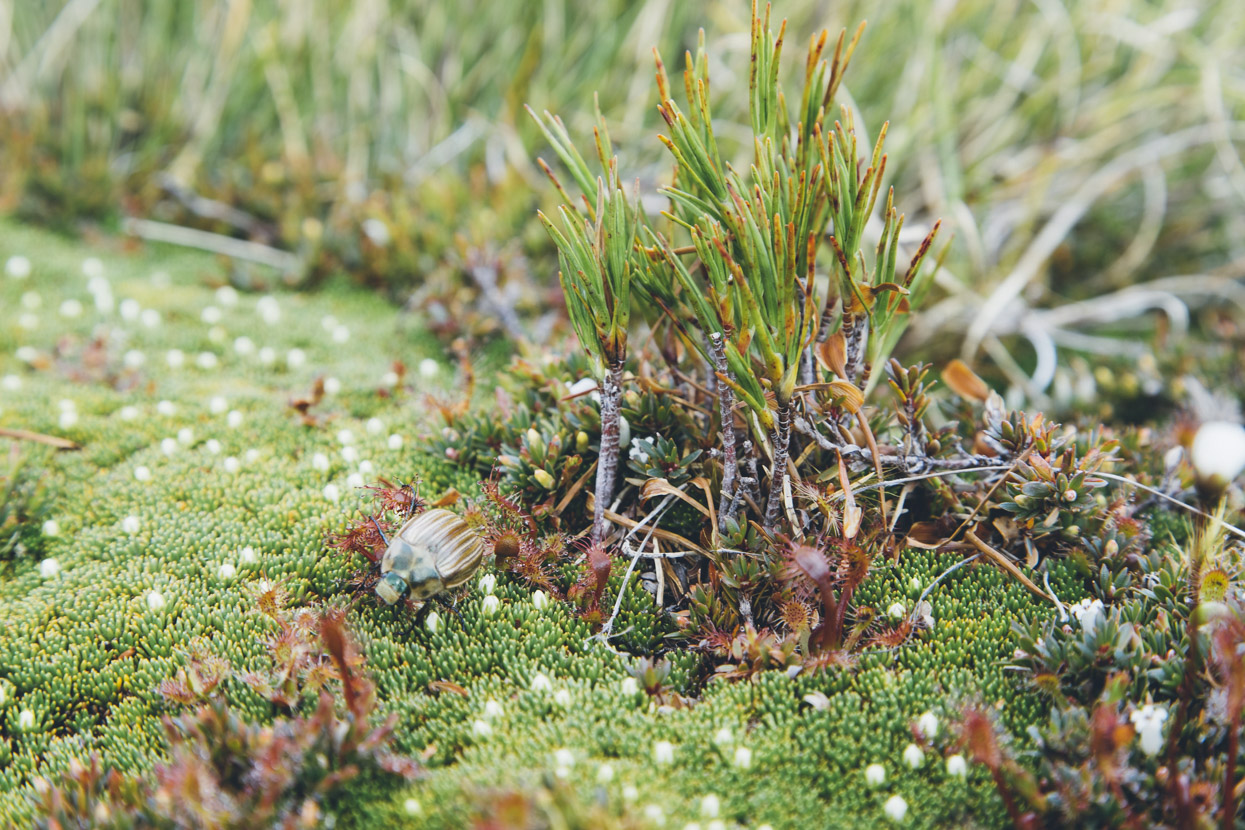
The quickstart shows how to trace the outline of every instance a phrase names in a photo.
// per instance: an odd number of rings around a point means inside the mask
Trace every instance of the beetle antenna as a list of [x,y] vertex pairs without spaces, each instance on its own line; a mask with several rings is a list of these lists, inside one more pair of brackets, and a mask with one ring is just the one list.
[[389,546],[389,539],[379,524],[374,516],[369,516],[369,518],[377,530],[386,546]]

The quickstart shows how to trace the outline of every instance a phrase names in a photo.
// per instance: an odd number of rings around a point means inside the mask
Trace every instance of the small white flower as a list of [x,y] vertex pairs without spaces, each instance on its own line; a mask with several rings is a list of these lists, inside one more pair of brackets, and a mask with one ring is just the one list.
[[365,425],[366,429],[369,434],[378,435],[383,432],[385,426],[383,421],[377,417],[373,417],[368,419]]
[[21,255],[12,255],[6,262],[5,269],[6,273],[10,278],[17,279],[25,279],[30,275],[32,268],[30,260],[26,257]]
[[330,466],[330,461],[327,455],[323,453],[318,452],[313,454],[312,459],[312,464],[313,468],[319,471],[327,471]]
[[435,611],[431,611],[425,619],[425,626],[430,633],[435,633],[439,630],[441,621],[440,615]]
[[220,453],[222,449],[221,443],[216,439],[210,439],[206,442],[205,447],[209,453],[215,455]]
[[292,348],[287,352],[286,361],[289,368],[294,369],[298,369],[306,364],[306,352],[299,348]]
[[554,702],[558,705],[564,708],[569,708],[572,702],[572,697],[570,691],[564,688],[557,690],[554,694]]
[[20,389],[22,384],[22,379],[17,375],[9,374],[4,376],[3,380],[0,384],[6,391],[16,391]]
[[344,326],[339,326],[332,331],[332,341],[339,344],[349,341],[350,337],[350,330]]
[[244,454],[244,461],[248,464],[253,464],[258,460],[260,453],[258,449],[254,448],[249,448]]
[[734,759],[734,765],[738,768],[746,770],[751,768],[752,764],[753,753],[751,749],[747,747],[738,747],[735,752]]
[[654,744],[653,751],[654,762],[660,765],[667,765],[673,763],[675,749],[672,743],[668,741],[659,741]]
[[702,816],[709,818],[715,818],[720,814],[721,804],[719,797],[713,794],[709,794],[702,798],[700,811]]
[[907,613],[905,606],[899,602],[895,602],[890,605],[887,610],[887,615],[893,620],[901,620]]
[[40,320],[38,316],[31,313],[22,313],[19,318],[19,326],[24,329],[29,330],[33,330],[39,327],[40,324]]
[[347,486],[355,489],[364,487],[365,480],[361,473],[352,473],[347,476],[346,482]]
[[145,353],[137,349],[131,349],[124,354],[123,361],[126,367],[136,369],[145,364],[146,357]]
[[255,549],[251,546],[246,546],[241,550],[239,555],[241,562],[245,565],[253,565],[259,560]]
[[494,592],[497,581],[495,575],[490,573],[482,576],[479,580],[478,584],[480,592],[484,594],[489,595]]
[[127,515],[122,521],[122,530],[129,535],[135,535],[141,530],[141,521],[136,515]]
[[419,801],[414,798],[407,798],[404,802],[404,811],[411,816],[416,816],[422,814],[422,807]]
[[59,312],[63,317],[72,319],[81,316],[84,310],[82,303],[79,300],[71,298],[66,300],[60,305]]
[[122,420],[131,421],[137,418],[140,413],[137,407],[132,405],[127,405],[120,409],[117,414]]
[[475,736],[482,738],[486,738],[492,735],[493,729],[491,725],[486,721],[478,719],[473,722],[472,731]]
[[500,608],[500,598],[490,595],[485,597],[482,603],[482,613],[486,616],[494,616]]
[[62,411],[59,417],[59,425],[61,429],[69,429],[76,425],[78,421],[78,415],[76,411],[72,410]]
[[259,349],[258,356],[260,363],[265,366],[272,366],[276,360],[276,351],[271,347],[265,346]]
[[99,278],[104,276],[105,271],[104,266],[101,260],[95,257],[88,257],[81,263],[81,268],[83,275],[89,278]]
[[225,285],[220,287],[216,290],[215,295],[217,302],[226,307],[232,307],[238,304],[239,295],[236,289],[229,285]]
[[666,820],[664,813],[661,807],[655,804],[647,804],[644,809],[645,817],[651,822],[658,825],[664,825]]
[[147,593],[146,598],[146,603],[149,609],[153,611],[159,611],[166,606],[166,600],[162,593],[156,590],[152,590]]
[[359,462],[359,473],[363,475],[368,475],[374,473],[374,466],[371,461],[366,459]]
[[387,445],[390,450],[401,450],[403,443],[403,437],[398,434],[391,434],[388,438]]
[[243,419],[243,415],[240,411],[235,409],[229,412],[226,417],[226,423],[229,428],[236,428],[241,425]]
[[156,328],[162,323],[162,317],[159,311],[151,308],[142,309],[140,316],[142,324],[148,328]]
[[864,773],[866,782],[871,787],[878,787],[885,783],[886,777],[886,773],[885,768],[880,764],[874,763],[867,766]]
[[265,323],[269,325],[274,325],[281,321],[281,310],[276,299],[270,295],[266,295],[258,299],[256,309]]
[[110,289],[107,289],[93,292],[93,298],[97,311],[101,314],[111,314],[115,306],[115,301]]
[[610,763],[604,763],[599,766],[596,777],[597,783],[606,784],[613,780],[614,776],[614,769]]
[[500,703],[495,700],[491,699],[485,702],[484,711],[484,716],[490,720],[502,717],[504,711]]
[[134,471],[134,476],[137,481],[144,482],[149,482],[152,478],[152,474],[149,468],[144,465],[138,465]]
[[44,558],[40,563],[40,576],[44,579],[52,579],[59,575],[60,569],[58,561],[54,558]]
[[639,691],[638,681],[633,677],[627,677],[622,679],[620,686],[621,691],[624,696],[635,696]]
[[223,461],[223,467],[226,472],[231,474],[235,474],[240,471],[241,464],[237,458],[233,456],[228,456]]
[[431,379],[437,376],[440,370],[440,366],[436,360],[431,358],[424,358],[419,365],[419,372],[422,377],[426,379]]
[[128,298],[121,301],[119,305],[119,311],[122,318],[127,322],[134,322],[138,320],[141,314],[142,309],[138,301],[131,298]]
[[1105,608],[1101,600],[1085,598],[1068,608],[1071,613],[1081,625],[1082,629],[1091,633],[1105,617]]
[[362,221],[361,228],[371,243],[378,247],[387,247],[391,241],[391,234],[389,228],[383,220],[373,217]]
[[235,353],[241,356],[248,356],[254,353],[256,348],[252,339],[244,335],[236,338],[233,345]]
[[387,388],[396,386],[399,382],[399,378],[396,372],[392,371],[387,371],[382,376],[380,381],[382,386]]
[[33,729],[35,722],[35,717],[33,711],[29,709],[22,709],[19,715],[18,724],[19,730],[26,731]]
[[572,750],[563,748],[554,751],[554,760],[557,765],[565,767],[571,767],[575,765],[576,759]]
[[196,365],[203,370],[211,370],[217,368],[219,361],[216,353],[204,351],[199,353],[196,357]]
[[341,495],[340,490],[337,485],[330,483],[323,488],[323,495],[327,500],[335,503],[339,500]]
[[354,433],[348,429],[338,430],[337,437],[338,442],[344,446],[348,446],[353,444],[355,440]]
[[542,673],[538,673],[532,678],[530,686],[531,690],[535,692],[542,692],[547,693],[552,690],[552,684],[550,678],[546,675]]
[[50,519],[45,521],[42,527],[43,534],[50,537],[54,537],[60,535],[60,525],[55,519]]
[[925,757],[925,753],[915,744],[911,743],[906,746],[903,752],[902,757],[905,764],[912,769],[917,769],[924,765]]
[[223,314],[220,308],[210,305],[203,308],[200,316],[203,323],[210,325],[215,325],[221,321]]
[[194,443],[194,435],[192,430],[188,427],[183,427],[178,431],[177,438],[178,442],[185,446],[189,446]]
[[967,762],[963,755],[959,754],[953,754],[946,759],[946,771],[949,776],[963,778],[967,776]]
[[166,361],[169,367],[175,369],[179,369],[184,365],[185,359],[184,353],[179,349],[174,348],[167,351],[166,356]]
[[21,346],[16,350],[15,355],[17,359],[25,363],[33,363],[38,357],[38,351],[34,348],[30,346]]
[[732,730],[728,727],[722,727],[716,731],[712,741],[718,746],[722,747],[731,745],[734,741],[734,736]]
[[1245,428],[1240,424],[1224,421],[1211,421],[1202,424],[1194,438],[1190,454],[1192,464],[1199,478],[1208,482],[1220,482],[1221,486],[1231,482],[1245,470]]
[[550,600],[549,595],[544,591],[539,589],[534,592],[532,597],[533,605],[536,610],[546,610],[550,605]]
[[886,815],[892,822],[897,823],[903,822],[908,812],[908,804],[901,796],[895,795],[888,799],[885,803],[883,808]]
[[156,407],[158,414],[167,417],[171,417],[176,413],[177,409],[175,404],[168,400],[162,400],[158,402]]
[[632,785],[628,785],[623,788],[622,793],[623,800],[628,803],[632,803],[638,799],[638,789]]
[[1163,726],[1168,717],[1167,709],[1148,704],[1130,713],[1130,719],[1137,731],[1140,747],[1147,756],[1157,755],[1163,747]]
[[237,568],[231,563],[226,562],[220,565],[217,572],[217,575],[220,580],[226,582],[232,581],[237,576]]
[[931,739],[937,736],[939,729],[939,722],[937,717],[931,712],[927,711],[920,716],[917,720],[917,729],[920,734],[927,739]]
[[342,386],[341,382],[338,378],[329,376],[324,381],[324,390],[326,395],[333,396],[337,395],[341,390]]

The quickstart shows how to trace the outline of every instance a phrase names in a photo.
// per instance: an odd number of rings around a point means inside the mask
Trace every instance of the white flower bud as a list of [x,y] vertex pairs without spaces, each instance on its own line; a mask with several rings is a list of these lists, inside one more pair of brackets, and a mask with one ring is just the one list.
[[908,812],[908,804],[901,796],[895,795],[888,799],[885,803],[883,808],[886,815],[891,821],[897,824],[903,822]]
[[864,774],[866,782],[870,787],[878,787],[885,783],[886,777],[886,773],[885,768],[880,764],[874,763],[868,765],[865,769]]
[[950,755],[946,760],[946,771],[949,776],[963,778],[967,776],[967,762],[963,755],[959,754]]
[[904,763],[912,769],[918,769],[924,764],[925,758],[924,752],[915,744],[911,743],[904,749],[902,756]]

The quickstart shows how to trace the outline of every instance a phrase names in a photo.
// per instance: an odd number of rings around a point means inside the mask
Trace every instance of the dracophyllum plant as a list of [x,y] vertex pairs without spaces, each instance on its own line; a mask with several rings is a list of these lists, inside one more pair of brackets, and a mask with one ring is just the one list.
[[[631,304],[631,288],[635,267],[633,263],[639,225],[638,196],[630,200],[618,182],[616,157],[605,161],[608,138],[598,131],[598,143],[608,179],[599,178],[593,188],[590,180],[580,181],[581,187],[592,187],[597,199],[586,215],[565,204],[560,208],[562,229],[543,213],[539,216],[559,250],[560,278],[570,319],[580,342],[590,356],[601,392],[601,439],[596,479],[592,540],[602,543],[609,528],[604,514],[612,499],[618,463],[623,371],[627,354],[627,333]],[[562,145],[555,145],[573,150],[568,141]],[[560,130],[562,124],[550,119]]]
[[[753,5],[749,113],[752,135],[751,162],[740,170],[725,162],[714,129],[703,35],[695,57],[688,53],[684,78],[687,112],[674,101],[663,62],[657,56],[658,109],[669,130],[660,137],[674,159],[674,177],[664,192],[671,204],[661,219],[643,217],[623,196],[607,133],[598,113],[597,152],[606,177],[595,177],[556,117],[537,121],[582,192],[583,212],[563,208],[564,234],[546,219],[561,253],[563,285],[574,326],[607,378],[625,338],[626,309],[619,306],[631,287],[648,320],[667,319],[707,366],[720,409],[723,472],[718,511],[720,529],[736,516],[742,484],[740,465],[766,461],[770,471],[763,511],[764,530],[773,531],[783,518],[793,424],[829,424],[825,434],[811,435],[822,447],[852,444],[843,419],[855,417],[869,431],[861,406],[871,381],[871,367],[885,361],[901,334],[913,304],[928,289],[930,273],[921,266],[937,226],[905,269],[898,268],[901,218],[887,197],[879,244],[865,256],[865,231],[879,196],[886,158],[882,151],[883,130],[870,158],[858,159],[855,126],[846,108],[840,122],[828,122],[837,90],[864,28],[848,41],[844,31],[827,59],[827,32],[811,40],[797,112],[789,113],[779,71],[785,25],[775,34]],[[601,527],[602,485],[613,480],[603,435],[596,522]],[[746,480],[760,501],[759,473]],[[764,451],[761,458],[743,457],[745,446]],[[549,171],[568,204],[574,202]],[[737,414],[746,414],[738,434]]]

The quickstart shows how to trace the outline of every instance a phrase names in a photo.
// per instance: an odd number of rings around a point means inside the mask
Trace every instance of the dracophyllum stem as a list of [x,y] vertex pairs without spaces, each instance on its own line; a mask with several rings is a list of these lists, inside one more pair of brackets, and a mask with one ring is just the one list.
[[595,544],[603,542],[609,530],[609,524],[604,514],[612,500],[618,463],[622,388],[623,360],[619,359],[607,368],[601,392],[601,438],[596,480],[592,539]]
[[[734,423],[734,394],[729,384],[720,381],[717,386],[721,423],[723,447],[723,476],[718,513],[719,531],[724,533],[728,519],[733,519],[737,503],[738,469]],[[727,377],[732,377],[726,358],[722,333],[714,332],[709,335],[711,353],[716,371]]]
[[770,490],[767,502],[764,529],[771,533],[776,527],[782,512],[786,476],[791,423],[790,396],[780,396],[771,436],[774,456],[773,469],[770,482]]

